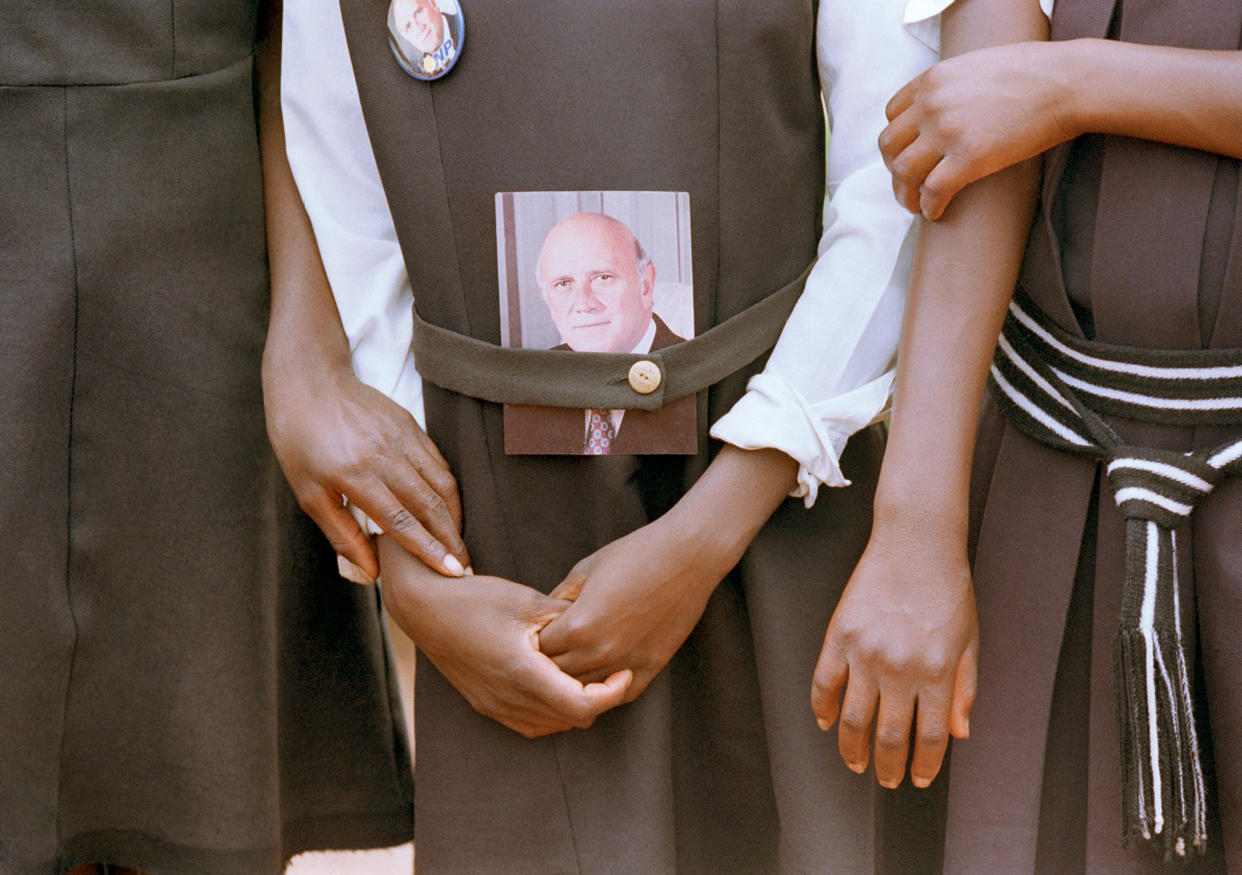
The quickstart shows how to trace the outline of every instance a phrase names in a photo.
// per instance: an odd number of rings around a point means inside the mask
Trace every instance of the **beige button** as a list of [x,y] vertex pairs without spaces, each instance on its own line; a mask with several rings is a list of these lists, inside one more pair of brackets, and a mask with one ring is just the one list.
[[653,362],[649,360],[640,360],[632,365],[628,373],[628,381],[631,387],[635,392],[645,395],[652,393],[660,386],[662,379],[659,367]]

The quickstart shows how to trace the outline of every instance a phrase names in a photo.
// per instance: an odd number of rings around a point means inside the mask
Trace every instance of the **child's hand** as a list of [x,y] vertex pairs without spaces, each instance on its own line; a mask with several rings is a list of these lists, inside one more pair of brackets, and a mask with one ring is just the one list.
[[796,482],[797,463],[777,450],[746,451],[727,444],[678,504],[659,519],[607,545],[578,563],[552,595],[574,603],[540,633],[540,646],[563,670],[583,680],[597,680],[625,667],[635,674],[625,700],[634,700],[666,664],[700,619],[712,591],[742,556],[752,539]]
[[628,702],[637,697],[668,662],[701,617],[709,596],[729,566],[721,568],[704,557],[662,518],[608,545],[580,561],[551,595],[573,603],[539,632],[539,646],[561,669],[583,681],[599,680],[623,669],[632,669],[634,678],[625,697]]
[[[896,787],[904,777],[908,754],[913,784],[925,788],[939,771],[950,735],[963,739],[969,735],[969,714],[975,695],[978,631],[972,584],[964,549],[937,550],[926,533],[915,531],[908,537],[872,538],[835,610],[813,678],[810,703],[823,730],[839,720],[839,749],[848,766],[857,773],[866,770],[874,725],[876,779],[885,787]],[[908,748],[913,726],[915,741],[912,756]]]
[[951,199],[969,183],[1032,157],[1081,133],[1073,121],[1071,93],[1073,83],[1067,82],[1064,65],[1055,57],[1063,45],[1053,43],[1025,42],[975,50],[938,63],[903,87],[889,102],[885,111],[891,123],[880,133],[879,146],[893,178],[894,194],[905,208],[930,220],[939,219]]
[[269,432],[274,450],[303,510],[314,519],[337,551],[373,578],[379,571],[370,543],[343,505],[342,496],[362,510],[404,548],[444,574],[459,575],[471,563],[460,534],[462,519],[456,481],[438,450],[409,413],[381,393],[360,382],[349,368],[338,368],[322,376],[315,372],[289,373],[268,385],[266,396]]
[[383,571],[383,601],[396,622],[477,711],[530,738],[574,728],[587,728],[599,714],[622,703],[633,674],[624,668],[610,673],[602,682],[584,684],[561,671],[538,647],[539,630],[567,607],[568,603],[502,578],[478,575],[450,579],[437,574],[386,536],[380,539],[380,558]]

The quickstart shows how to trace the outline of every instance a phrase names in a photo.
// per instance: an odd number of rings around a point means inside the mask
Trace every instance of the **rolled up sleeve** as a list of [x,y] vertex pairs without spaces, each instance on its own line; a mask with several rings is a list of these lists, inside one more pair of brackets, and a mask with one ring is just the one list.
[[838,460],[850,435],[887,414],[910,262],[913,217],[896,202],[876,141],[887,123],[884,108],[891,95],[937,60],[935,52],[903,25],[904,0],[823,0],[817,24],[818,63],[831,132],[827,169],[829,200],[816,264],[763,372],[753,377],[744,396],[711,428],[712,436],[745,449],[775,448],[799,461],[798,485],[792,494],[813,505],[820,485],[848,486]]

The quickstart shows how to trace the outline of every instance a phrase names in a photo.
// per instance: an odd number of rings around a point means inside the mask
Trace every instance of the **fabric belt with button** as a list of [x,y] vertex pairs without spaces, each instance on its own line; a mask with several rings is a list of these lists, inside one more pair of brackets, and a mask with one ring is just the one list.
[[427,323],[415,313],[413,343],[416,367],[422,379],[450,391],[497,403],[579,408],[657,410],[668,403],[708,388],[771,350],[800,295],[810,270],[809,265],[794,281],[730,319],[689,340],[644,355],[505,348]]

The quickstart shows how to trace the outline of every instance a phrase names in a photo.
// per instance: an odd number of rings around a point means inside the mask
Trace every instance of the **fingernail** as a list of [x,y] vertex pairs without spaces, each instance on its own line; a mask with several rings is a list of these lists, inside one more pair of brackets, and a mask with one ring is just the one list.
[[472,566],[468,566],[464,572],[464,576],[473,576],[475,572],[474,571]]
[[895,789],[899,786],[900,782],[899,780],[895,781],[891,780],[880,780],[879,783],[883,788],[891,790]]
[[821,718],[817,718],[816,722],[818,726],[821,730],[826,731],[831,728],[831,724],[826,720]]
[[337,561],[338,574],[343,578],[354,583],[362,585],[368,585],[372,584],[376,581],[359,567],[343,556],[338,554]]
[[454,577],[460,577],[464,575],[465,571],[459,560],[451,554],[446,554],[443,563],[446,570]]
[[931,785],[931,779],[912,775],[911,779],[913,784],[917,788],[924,789]]
[[847,765],[850,770],[858,774],[862,774],[866,769],[866,763],[848,763]]

